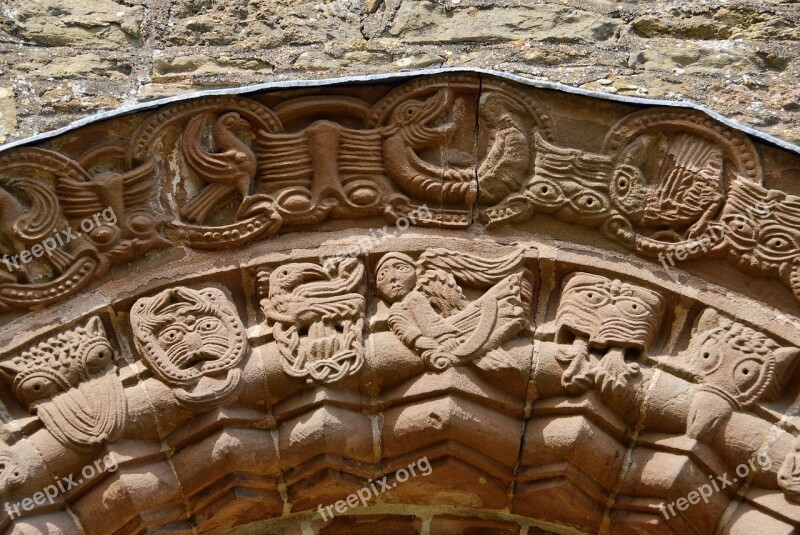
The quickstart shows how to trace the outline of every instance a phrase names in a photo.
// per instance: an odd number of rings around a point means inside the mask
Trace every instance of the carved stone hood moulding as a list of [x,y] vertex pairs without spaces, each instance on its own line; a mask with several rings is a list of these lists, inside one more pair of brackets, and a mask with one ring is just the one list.
[[[152,103],[0,150],[0,250],[9,266],[0,263],[0,397],[3,401],[0,528],[9,533],[142,533],[152,529],[200,534],[241,528],[266,533],[466,533],[470,530],[589,533],[792,533],[800,523],[800,376],[800,149],[699,110],[585,92],[490,72],[458,70],[246,88]],[[370,508],[322,517],[317,512],[386,477],[395,484],[369,499]],[[394,474],[422,458],[430,462],[431,473],[401,481]],[[37,492],[82,473],[50,499],[34,503]],[[103,458],[115,458],[115,470],[84,472]]]

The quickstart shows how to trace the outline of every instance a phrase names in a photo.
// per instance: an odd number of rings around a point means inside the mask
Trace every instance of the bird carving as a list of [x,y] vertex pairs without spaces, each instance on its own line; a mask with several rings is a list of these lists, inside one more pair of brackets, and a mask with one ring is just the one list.
[[640,223],[645,226],[653,228],[689,229],[689,238],[700,232],[716,213],[723,201],[723,152],[719,147],[693,134],[683,133],[669,138],[661,137],[655,141],[656,158],[650,176],[654,177],[657,185],[649,194]]
[[[57,196],[48,185],[29,177],[12,179],[0,188],[0,252],[6,255],[17,255],[50,237],[56,228],[60,217],[59,202]],[[70,254],[55,248],[45,256],[57,273],[63,273],[71,264],[74,259]],[[17,262],[18,266],[16,275],[32,283],[32,277],[26,264]],[[18,196],[11,193],[18,192]]]
[[268,299],[264,303],[264,312],[272,321],[292,325],[307,325],[314,322],[352,316],[363,308],[364,298],[359,294],[352,293],[361,281],[364,273],[364,268],[353,259],[347,259],[339,264],[336,274],[332,274],[324,268],[312,263],[296,263],[283,266],[272,272],[269,277]]
[[364,358],[363,332],[365,299],[361,294],[356,292],[363,281],[365,270],[363,264],[353,258],[348,258],[326,269],[312,263],[295,263],[282,266],[271,273],[268,278],[269,290],[266,299],[261,301],[262,310],[272,324],[275,341],[282,358],[282,365],[287,374],[310,381],[332,382],[357,372],[363,364]]
[[202,224],[213,208],[230,194],[238,191],[244,200],[249,196],[251,185],[257,172],[257,159],[250,146],[237,136],[237,132],[244,131],[253,135],[253,126],[236,112],[228,112],[216,119],[212,128],[213,143],[217,152],[210,152],[202,145],[201,138],[203,127],[207,119],[207,114],[196,117],[189,121],[182,139],[182,148],[184,157],[187,164],[207,186],[181,208],[181,216],[191,223]]
[[445,148],[454,134],[458,124],[452,121],[434,125],[446,114],[447,93],[441,91],[423,101],[410,100],[399,105],[392,113],[389,127],[385,130],[384,152],[388,174],[403,191],[423,199],[438,202],[472,204],[477,196],[477,182],[473,165],[463,166],[464,160],[470,159],[451,150],[446,152],[443,166],[435,165],[421,158],[417,151],[437,147]]

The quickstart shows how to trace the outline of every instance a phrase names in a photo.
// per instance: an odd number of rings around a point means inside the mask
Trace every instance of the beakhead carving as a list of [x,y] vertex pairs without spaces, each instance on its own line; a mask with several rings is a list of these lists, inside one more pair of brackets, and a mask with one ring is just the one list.
[[793,347],[783,347],[762,333],[725,317],[710,308],[703,311],[696,323],[691,341],[687,349],[673,361],[669,362],[670,367],[689,372],[692,379],[700,385],[699,393],[695,398],[690,410],[687,435],[698,440],[708,440],[722,423],[728,418],[733,410],[748,410],[758,401],[772,401],[782,392],[796,364],[800,349]]
[[50,432],[66,447],[80,451],[92,451],[104,443],[115,440],[122,432],[126,413],[126,399],[113,360],[113,352],[100,319],[94,316],[86,325],[62,332],[24,351],[10,360],[0,363],[0,373],[10,382],[16,398],[40,418]]
[[745,181],[738,180],[733,183],[730,196],[721,217],[721,233],[724,229],[729,260],[746,272],[759,276],[770,276],[779,278],[791,288],[796,298],[800,299],[800,196],[790,195],[774,190],[768,190],[757,184]]
[[615,390],[626,386],[631,377],[639,374],[639,360],[653,344],[658,333],[664,307],[663,297],[649,289],[599,275],[578,272],[570,275],[565,279],[556,321],[556,343],[560,345],[557,358],[566,368],[562,377],[562,385],[570,391],[578,392],[595,385],[602,391]]

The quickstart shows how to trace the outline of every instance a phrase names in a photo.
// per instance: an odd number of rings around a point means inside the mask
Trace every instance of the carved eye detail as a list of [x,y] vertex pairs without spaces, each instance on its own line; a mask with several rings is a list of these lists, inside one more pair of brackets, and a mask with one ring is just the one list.
[[219,319],[212,317],[207,317],[200,320],[197,325],[197,330],[206,333],[216,331],[222,325]]
[[107,225],[104,225],[94,228],[89,234],[92,241],[99,246],[106,246],[111,244],[118,238],[118,231]]
[[562,197],[561,189],[556,185],[548,181],[541,179],[527,186],[529,190],[536,198],[536,199],[543,202],[552,203],[559,201]]
[[700,349],[697,358],[697,366],[699,370],[707,374],[715,370],[719,367],[721,360],[721,353],[716,342],[706,342]]
[[745,217],[737,216],[725,222],[728,229],[734,234],[743,238],[754,239],[756,234],[755,229]]
[[594,289],[587,289],[580,292],[581,299],[589,305],[595,307],[602,305],[608,301],[608,296],[605,294]]
[[762,362],[756,359],[750,358],[742,361],[737,364],[733,371],[733,379],[737,389],[742,393],[745,393],[752,388],[758,383],[762,366]]
[[592,193],[586,192],[581,194],[576,198],[574,200],[576,207],[581,211],[585,213],[592,213],[601,212],[606,209],[606,204],[601,197]]
[[768,237],[765,237],[765,247],[775,252],[782,253],[792,250],[796,247],[795,241],[790,235],[783,233],[776,233]]
[[617,305],[620,310],[627,315],[633,317],[643,317],[648,316],[649,312],[645,306],[642,303],[632,299],[617,299]]
[[86,356],[85,361],[87,370],[91,372],[96,372],[105,368],[112,359],[112,350],[107,344],[100,344],[90,348]]
[[176,342],[182,338],[184,334],[182,330],[176,327],[172,327],[164,330],[159,336],[159,341],[166,344],[172,344]]
[[19,386],[18,390],[20,397],[28,403],[36,400],[49,398],[59,392],[58,386],[50,379],[44,376],[33,376],[23,381]]

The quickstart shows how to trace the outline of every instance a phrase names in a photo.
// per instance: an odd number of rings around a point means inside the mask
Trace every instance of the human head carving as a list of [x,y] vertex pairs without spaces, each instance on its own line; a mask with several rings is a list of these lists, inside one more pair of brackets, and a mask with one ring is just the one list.
[[376,275],[376,281],[377,287],[380,292],[388,301],[393,302],[400,300],[413,290],[417,282],[415,263],[407,254],[393,252],[384,255],[377,266]]

